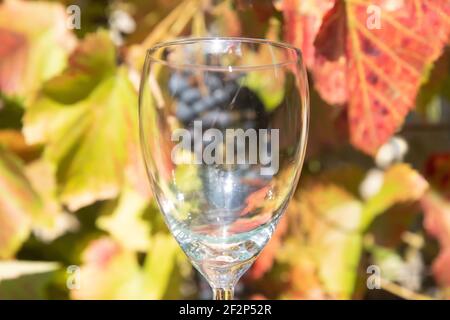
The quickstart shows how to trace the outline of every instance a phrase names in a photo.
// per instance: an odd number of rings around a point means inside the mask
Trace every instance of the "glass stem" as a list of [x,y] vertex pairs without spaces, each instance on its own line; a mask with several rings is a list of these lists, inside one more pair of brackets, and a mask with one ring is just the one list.
[[234,288],[230,287],[232,288],[213,288],[213,299],[216,300],[233,300],[234,294]]

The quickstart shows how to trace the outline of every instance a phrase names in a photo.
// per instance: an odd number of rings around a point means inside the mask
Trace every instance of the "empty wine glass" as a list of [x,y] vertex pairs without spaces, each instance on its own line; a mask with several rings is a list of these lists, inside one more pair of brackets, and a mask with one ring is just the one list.
[[307,78],[300,50],[285,44],[265,40],[242,38],[194,38],[162,43],[148,50],[142,75],[140,91],[140,134],[143,153],[152,189],[169,229],[195,267],[211,285],[215,299],[232,299],[235,284],[251,265],[270,238],[295,189],[300,175],[306,147],[309,113],[309,98]]

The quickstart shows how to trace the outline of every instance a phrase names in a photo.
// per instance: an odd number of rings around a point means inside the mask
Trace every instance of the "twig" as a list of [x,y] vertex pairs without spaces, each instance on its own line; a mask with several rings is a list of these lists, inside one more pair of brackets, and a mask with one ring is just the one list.
[[155,27],[153,32],[151,32],[143,42],[141,47],[147,48],[152,46],[163,38],[167,35],[167,31],[170,27],[174,25],[177,20],[185,14],[186,10],[192,7],[197,0],[184,0],[174,9]]
[[404,299],[411,300],[433,300],[433,298],[429,296],[418,293],[415,292],[401,286],[390,281],[385,279],[381,279],[381,288],[391,293]]

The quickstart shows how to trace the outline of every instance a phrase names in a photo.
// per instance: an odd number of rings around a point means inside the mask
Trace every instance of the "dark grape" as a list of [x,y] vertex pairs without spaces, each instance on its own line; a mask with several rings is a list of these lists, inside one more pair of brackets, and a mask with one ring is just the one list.
[[192,109],[192,108],[182,102],[179,102],[177,106],[176,115],[179,120],[183,122],[188,122],[192,120],[195,116],[195,114]]
[[212,127],[220,129],[224,129],[229,127],[244,128],[246,129],[264,127],[267,116],[264,106],[258,96],[250,89],[239,84],[240,79],[234,76],[212,72],[205,72],[202,78],[196,78],[192,74],[179,72],[173,74],[169,80],[169,90],[178,102],[176,114],[179,120],[186,126],[192,126],[193,120],[201,120],[204,129]]
[[188,88],[181,92],[180,99],[183,102],[189,105],[190,105],[197,101],[202,97],[199,90],[194,88]]
[[180,93],[189,88],[189,83],[186,77],[179,73],[173,73],[170,78],[168,85],[170,93],[175,97],[179,97]]

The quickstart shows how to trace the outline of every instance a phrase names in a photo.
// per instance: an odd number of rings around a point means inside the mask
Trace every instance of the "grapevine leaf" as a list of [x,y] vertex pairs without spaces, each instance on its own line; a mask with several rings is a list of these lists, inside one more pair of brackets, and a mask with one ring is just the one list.
[[66,62],[68,53],[75,46],[76,38],[66,26],[67,15],[62,4],[45,2],[34,2],[6,0],[0,7],[0,41],[2,45],[0,49],[0,90],[6,94],[29,99],[35,94],[42,82],[50,78],[62,70]]
[[349,298],[354,289],[357,273],[357,268],[362,248],[362,235],[360,231],[362,220],[363,203],[353,194],[346,189],[332,181],[324,178],[305,184],[298,200],[298,212],[301,216],[303,226],[301,228],[307,236],[306,245],[316,265],[317,272],[327,294],[341,298]]
[[[136,113],[137,95],[128,78],[127,72],[124,68],[115,66],[115,49],[106,32],[99,32],[86,38],[70,58],[70,65],[62,75],[50,80],[44,85],[44,89],[35,103],[27,110],[24,121],[24,133],[28,143],[45,143],[45,157],[57,166],[58,192],[62,200],[72,211],[98,200],[115,197],[122,185],[125,168],[127,164],[129,144],[137,142],[137,117]],[[76,85],[81,88],[71,92],[72,85]],[[99,64],[100,56],[106,60]],[[94,83],[90,76],[96,79]]]
[[326,13],[333,7],[335,0],[317,0],[313,1],[295,0],[283,0],[280,8],[283,12],[285,23],[285,28],[284,32],[286,40],[300,48],[305,62],[309,68],[313,68],[315,57],[315,52],[314,41],[319,31]]
[[181,249],[171,235],[166,233],[157,233],[152,239],[152,245],[149,251],[143,270],[145,274],[145,286],[150,292],[150,299],[161,299],[164,295],[177,262],[176,260],[181,253]]
[[[295,2],[285,0],[284,14],[292,17],[288,22],[289,30],[316,21],[315,27],[307,34],[311,37],[293,37],[288,35],[288,39],[301,47],[306,54],[306,59],[315,79],[316,87],[326,101],[333,104],[347,101],[350,132],[351,140],[354,146],[369,154],[374,154],[403,123],[405,117],[415,104],[415,98],[431,64],[442,54],[450,33],[450,3],[446,0],[428,0],[420,2],[408,1],[365,1],[335,0],[333,8],[327,10],[316,10],[312,16],[305,13],[305,7],[314,6],[317,2],[311,0]],[[317,21],[323,21],[317,34]],[[309,29],[294,32],[304,34]],[[316,50],[311,50],[312,42]]]
[[81,268],[82,280],[80,289],[71,291],[71,297],[75,299],[161,299],[164,295],[169,284],[176,263],[177,253],[181,251],[172,236],[165,234],[156,234],[152,241],[152,245],[143,267],[139,265],[135,252],[127,250],[111,238],[105,237],[92,241],[83,253],[83,264]]
[[15,299],[45,299],[47,298],[45,289],[53,277],[55,271],[59,268],[58,264],[53,262],[19,261],[0,261],[0,300]]
[[369,226],[377,215],[381,214],[392,206],[397,203],[418,201],[424,194],[428,188],[428,183],[419,173],[406,164],[397,164],[388,169],[384,174],[383,183],[378,192],[367,200],[364,207],[363,217],[364,221],[363,226],[365,228]]
[[377,5],[381,8],[382,27],[369,30],[366,25],[367,17],[367,3],[346,2],[347,22],[348,31],[347,44],[348,92],[357,93],[349,96],[349,120],[352,143],[361,150],[373,154],[403,123],[405,117],[415,104],[415,99],[419,89],[424,80],[423,75],[429,66],[441,55],[450,35],[450,3],[446,0],[429,0],[418,3],[411,1],[398,2],[397,8],[391,9],[384,1],[372,1],[371,5]]
[[78,290],[71,290],[71,297],[74,299],[127,299],[139,298],[140,297],[133,294],[139,295],[140,291],[134,286],[139,286],[138,281],[142,281],[138,262],[134,253],[123,248],[116,242],[109,238],[105,237],[92,241],[82,254],[83,264],[80,271],[83,276]]
[[41,214],[33,219],[32,229],[37,238],[47,243],[52,241],[68,231],[75,231],[79,225],[78,221],[73,214],[65,212],[57,197],[56,190],[55,172],[54,167],[49,162],[41,158],[30,163],[26,166],[24,171],[34,189],[37,193],[42,201],[43,207]]
[[105,211],[108,215],[101,216],[97,221],[97,225],[102,229],[106,231],[124,247],[130,250],[145,252],[149,248],[151,241],[150,236],[151,232],[149,223],[142,218],[149,201],[139,193],[128,187],[125,187],[121,194],[118,202],[114,201],[113,206],[108,206]]
[[43,205],[38,195],[23,172],[24,168],[18,159],[4,149],[0,148],[0,231],[0,258],[7,258],[12,257],[29,235],[33,218],[41,215],[43,209]]

